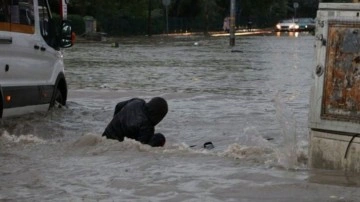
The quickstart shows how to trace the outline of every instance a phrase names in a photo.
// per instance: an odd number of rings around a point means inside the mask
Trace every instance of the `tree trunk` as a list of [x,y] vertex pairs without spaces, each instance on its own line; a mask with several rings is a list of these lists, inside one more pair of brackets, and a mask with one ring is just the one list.
[[204,8],[204,34],[205,36],[209,36],[209,31],[208,33],[209,27],[209,14],[208,5],[208,1],[206,0],[203,2],[205,3]]
[[147,26],[148,30],[147,29],[148,33],[149,38],[152,34],[151,33],[151,11],[152,7],[151,2],[153,0],[148,0],[148,26],[147,24],[148,28]]

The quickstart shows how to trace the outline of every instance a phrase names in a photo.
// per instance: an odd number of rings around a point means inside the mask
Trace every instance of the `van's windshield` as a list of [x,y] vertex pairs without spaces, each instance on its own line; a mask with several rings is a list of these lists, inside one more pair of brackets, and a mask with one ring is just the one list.
[[40,33],[48,45],[58,50],[59,48],[58,34],[60,25],[60,22],[57,21],[52,18],[51,12],[49,8],[48,1],[44,0],[40,0],[38,1],[39,7],[38,5],[39,13]]
[[18,1],[10,0],[0,0],[0,31],[8,31],[25,33],[32,34],[34,33],[34,7],[33,0],[16,0]]

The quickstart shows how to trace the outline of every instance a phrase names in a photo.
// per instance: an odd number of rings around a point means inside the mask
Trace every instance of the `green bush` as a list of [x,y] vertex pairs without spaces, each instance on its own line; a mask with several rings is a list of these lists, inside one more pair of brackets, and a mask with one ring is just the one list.
[[82,17],[79,15],[68,15],[67,19],[71,22],[72,27],[73,31],[77,34],[75,35],[80,35],[85,33],[85,23],[83,17]]

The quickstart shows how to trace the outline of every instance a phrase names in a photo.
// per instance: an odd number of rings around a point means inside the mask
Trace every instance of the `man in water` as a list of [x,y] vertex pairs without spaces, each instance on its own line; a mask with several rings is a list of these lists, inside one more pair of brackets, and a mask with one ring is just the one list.
[[153,97],[147,104],[143,99],[135,98],[126,101],[120,102],[116,105],[113,119],[111,121],[106,128],[102,136],[105,136],[109,139],[115,139],[119,141],[123,141],[125,137],[133,139],[142,143],[147,144],[153,147],[159,147],[164,146],[166,140],[164,136],[160,133],[155,133],[155,126],[164,118],[168,111],[168,106],[166,100],[160,97]]

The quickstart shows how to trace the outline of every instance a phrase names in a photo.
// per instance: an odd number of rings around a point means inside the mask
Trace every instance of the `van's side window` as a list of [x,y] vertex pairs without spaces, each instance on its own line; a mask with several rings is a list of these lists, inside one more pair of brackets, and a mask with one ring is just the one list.
[[45,0],[39,0],[39,7],[40,31],[42,36],[48,45],[52,47],[57,50],[59,49],[59,44],[57,40],[57,32],[55,22],[51,15],[51,13],[48,5]]
[[34,33],[34,9],[33,0],[0,0],[0,30],[32,34]]

